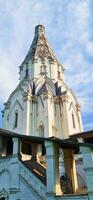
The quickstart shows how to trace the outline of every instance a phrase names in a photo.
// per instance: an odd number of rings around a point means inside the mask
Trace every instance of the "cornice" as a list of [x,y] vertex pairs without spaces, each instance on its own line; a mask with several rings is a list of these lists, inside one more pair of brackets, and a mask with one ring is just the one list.
[[67,102],[68,104],[69,100],[69,96],[66,94],[62,96],[62,102]]
[[50,99],[51,101],[52,93],[49,91],[47,91],[43,93],[43,99]]
[[10,107],[11,102],[9,101],[5,103],[4,102],[5,109],[9,109]]
[[32,95],[29,93],[25,92],[23,95],[23,100],[24,102],[29,100],[29,102],[32,98]]
[[77,102],[76,107],[77,111],[80,111],[80,106]]

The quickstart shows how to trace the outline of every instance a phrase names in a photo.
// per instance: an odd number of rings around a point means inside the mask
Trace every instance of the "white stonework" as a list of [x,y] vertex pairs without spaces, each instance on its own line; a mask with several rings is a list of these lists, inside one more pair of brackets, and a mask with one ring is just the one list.
[[[92,169],[92,160],[91,163],[91,173],[89,174],[88,164],[86,161],[86,151],[91,161],[91,153],[87,151],[89,149],[81,147],[81,150],[86,163],[85,172],[80,167],[80,162],[77,162],[77,172],[75,163],[73,146],[72,150],[67,148],[67,151],[61,148],[60,147],[60,143],[55,142],[55,138],[66,139],[72,134],[79,133],[83,131],[82,119],[81,116],[80,107],[74,94],[71,89],[69,89],[64,81],[64,68],[58,61],[54,53],[50,47],[46,38],[45,33],[45,28],[41,25],[35,26],[35,35],[32,43],[27,55],[24,60],[20,66],[20,80],[18,85],[9,97],[7,102],[4,104],[5,106],[3,114],[3,128],[10,131],[8,134],[9,138],[7,140],[7,135],[0,135],[0,200],[25,200],[29,199],[36,200],[42,199],[40,200],[67,200],[84,200],[92,200],[93,195],[92,194],[93,188],[91,185],[93,176]],[[65,194],[60,186],[60,176],[66,173],[66,169],[68,170],[68,174],[70,185],[73,184],[74,191],[75,195],[71,196],[72,192],[69,197],[61,195]],[[84,195],[79,195],[75,193],[78,191],[78,186],[77,179],[79,179],[76,174],[80,170],[80,174],[84,175],[87,170],[87,176],[86,178],[88,186],[88,191],[91,193],[89,197],[88,194]],[[46,174],[41,173],[45,176],[45,182],[39,179],[37,175],[22,162],[29,160],[33,162],[34,159],[37,159],[37,165],[43,166],[43,170],[46,170]],[[43,147],[44,143],[42,145],[38,140],[37,144],[27,138],[31,138],[32,137],[21,136],[23,135],[21,134],[29,136],[39,136],[39,139],[45,141],[45,146]],[[24,142],[28,143],[25,145],[32,145],[30,149],[32,154],[26,154],[21,148]],[[13,146],[13,151],[10,155],[6,148],[12,146],[7,142],[11,138]],[[86,186],[84,181],[80,179],[81,186]],[[46,148],[46,154],[42,155],[43,148]],[[88,175],[91,176],[91,183],[88,179]],[[53,137],[54,141],[50,141],[49,137]],[[40,158],[44,162],[40,164]],[[19,133],[15,135],[13,132]],[[24,138],[28,139],[25,142]],[[20,161],[19,157],[23,158]],[[42,137],[48,139],[41,139]],[[27,146],[23,148],[26,150]],[[91,187],[91,191],[89,190]]]
[[20,81],[17,87],[10,96],[8,100],[5,104],[3,124],[3,128],[11,131],[29,135],[45,137],[49,137],[53,136],[61,138],[61,139],[68,138],[70,134],[75,134],[75,133],[83,131],[82,121],[81,117],[80,108],[77,101],[75,96],[71,90],[67,86],[64,81],[64,69],[62,65],[58,61],[54,53],[51,49],[46,38],[45,34],[45,30],[42,25],[38,25],[35,29],[35,34],[34,39],[27,55],[20,67]]
[[[89,148],[89,146],[83,144],[80,148],[82,155],[84,163],[85,177],[86,175],[87,192],[83,193],[79,193],[79,191],[73,194],[64,195],[60,187],[59,166],[58,157],[59,145],[62,140],[60,140],[59,144],[58,142],[53,140],[49,139],[45,140],[46,152],[46,161],[47,165],[46,172],[46,177],[47,183],[46,185],[31,171],[26,167],[20,158],[17,152],[18,152],[19,147],[18,142],[19,138],[15,137],[13,139],[14,146],[13,147],[13,153],[12,155],[4,156],[0,157],[0,200],[25,200],[29,199],[34,200],[93,200],[93,164],[92,151],[91,144]],[[66,146],[69,150],[69,152],[68,153],[73,150]],[[71,178],[73,178],[72,176],[71,174]],[[69,166],[70,169],[70,165]]]
[[46,187],[30,172],[29,171],[20,161],[18,161],[16,154],[15,156],[8,158],[4,158],[0,159],[0,200],[1,198],[1,197],[5,197],[5,200],[18,200],[20,199],[25,200],[30,198],[31,199],[36,200],[40,200],[45,199],[46,195]]

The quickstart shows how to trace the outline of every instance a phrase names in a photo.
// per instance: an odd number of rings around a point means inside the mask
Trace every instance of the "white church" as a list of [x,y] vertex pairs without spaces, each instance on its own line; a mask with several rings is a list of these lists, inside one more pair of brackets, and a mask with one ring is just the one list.
[[29,50],[24,60],[19,68],[20,78],[19,84],[9,97],[7,102],[4,104],[3,117],[3,129],[0,129],[0,200],[44,200],[93,200],[93,160],[92,156],[93,146],[92,144],[93,140],[93,136],[92,131],[85,133],[83,131],[82,119],[79,104],[73,92],[68,87],[64,81],[64,67],[59,62],[56,57],[47,40],[45,33],[45,29],[43,25],[37,25],[35,28],[35,33],[33,41]]

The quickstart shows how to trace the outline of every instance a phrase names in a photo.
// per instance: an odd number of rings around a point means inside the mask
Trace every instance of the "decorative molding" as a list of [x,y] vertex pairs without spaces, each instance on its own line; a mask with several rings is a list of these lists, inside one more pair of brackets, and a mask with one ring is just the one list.
[[59,104],[59,98],[60,97],[56,96],[52,98],[54,99],[53,100],[55,104]]
[[38,63],[38,59],[33,58],[32,60],[32,64],[37,63]]
[[55,60],[53,59],[49,59],[49,63],[51,64],[55,64]]
[[3,197],[7,200],[9,195],[7,191],[3,188],[0,192],[0,199],[3,198]]
[[32,95],[29,93],[25,92],[23,95],[23,100],[24,102],[29,100],[29,102],[32,98]]
[[44,110],[44,105],[43,100],[41,95],[40,97],[41,103]]
[[51,101],[52,93],[49,91],[47,91],[43,93],[43,99],[45,100],[46,99],[50,99]]
[[16,100],[10,110],[9,115],[11,113],[15,106],[16,105],[18,105],[21,109],[23,112],[23,107],[22,106],[18,100]]
[[9,101],[5,103],[4,102],[5,109],[10,109],[10,106],[11,102]]
[[16,193],[21,191],[20,190],[19,188],[9,188],[9,190],[10,194]]
[[37,96],[33,96],[32,99],[32,103],[37,103]]
[[62,98],[62,102],[67,102],[68,104],[69,100],[69,96],[67,95],[63,95]]
[[80,105],[78,104],[76,104],[76,107],[77,111],[80,111]]

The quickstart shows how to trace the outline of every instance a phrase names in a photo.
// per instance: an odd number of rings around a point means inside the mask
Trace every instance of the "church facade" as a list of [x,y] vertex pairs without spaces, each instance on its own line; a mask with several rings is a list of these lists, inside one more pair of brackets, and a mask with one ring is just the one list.
[[88,137],[82,133],[83,129],[80,107],[74,93],[68,87],[64,81],[64,67],[59,62],[56,57],[47,40],[45,33],[45,29],[43,25],[37,25],[35,28],[35,33],[33,41],[29,50],[24,60],[19,68],[20,72],[20,80],[18,85],[9,97],[5,105],[3,113],[3,129],[0,129],[0,200],[28,200],[26,199],[38,200],[93,200],[93,160],[92,155],[93,147],[91,143],[93,136],[91,133]]
[[20,80],[19,84],[10,96],[8,100],[4,105],[5,105],[3,116],[3,128],[8,130],[26,135],[38,136],[43,137],[49,137],[54,136],[63,139],[68,138],[70,134],[77,133],[83,131],[82,120],[81,118],[80,107],[74,94],[68,87],[64,81],[64,68],[59,62],[56,57],[47,40],[45,33],[45,29],[43,25],[39,25],[35,27],[35,33],[33,41],[29,50],[23,62],[20,67]]

